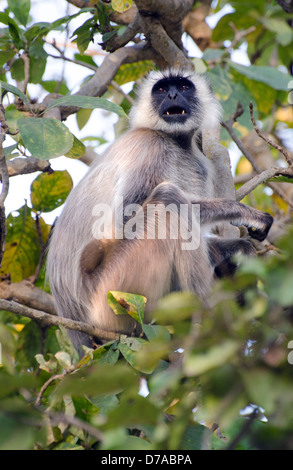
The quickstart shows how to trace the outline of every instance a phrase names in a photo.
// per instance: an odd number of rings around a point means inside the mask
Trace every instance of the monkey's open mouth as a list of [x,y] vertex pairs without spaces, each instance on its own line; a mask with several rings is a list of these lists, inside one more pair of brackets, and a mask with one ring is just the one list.
[[175,106],[168,108],[164,113],[165,116],[175,116],[182,115],[186,114],[186,110],[183,108],[178,106]]

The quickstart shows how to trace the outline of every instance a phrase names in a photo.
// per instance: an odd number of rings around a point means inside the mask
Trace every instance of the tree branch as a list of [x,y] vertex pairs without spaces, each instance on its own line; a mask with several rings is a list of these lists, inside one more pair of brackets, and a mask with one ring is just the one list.
[[[102,96],[107,90],[119,69],[122,64],[137,62],[141,60],[154,60],[154,53],[150,47],[148,47],[145,42],[135,45],[121,48],[112,53],[108,54],[92,78],[83,86],[80,89],[76,94],[84,96]],[[61,107],[61,119],[64,120],[70,115],[75,113],[80,109],[77,107]]]
[[26,279],[25,279],[17,283],[14,283],[7,281],[0,282],[0,299],[11,300],[15,301],[19,303],[38,310],[43,311],[52,315],[56,315],[56,311],[52,295],[51,295],[33,284],[33,283]]
[[169,36],[159,20],[152,18],[145,17],[144,19],[142,16],[141,20],[142,28],[145,34],[147,39],[155,51],[160,54],[161,58],[164,59],[165,65],[173,66],[176,67],[191,68],[191,62],[184,53]]
[[136,35],[140,30],[140,15],[137,13],[133,21],[128,25],[126,29],[120,36],[116,35],[108,41],[107,41],[102,45],[103,49],[105,49],[110,52],[112,52],[124,46],[136,36]]
[[249,105],[251,120],[252,122],[255,130],[259,137],[261,138],[267,143],[271,146],[278,150],[283,155],[289,166],[293,166],[293,161],[289,155],[289,153],[282,147],[274,142],[263,134],[258,127],[255,121],[253,113],[253,104],[251,101]]
[[42,311],[33,309],[20,304],[16,302],[0,299],[0,309],[28,317],[38,322],[42,328],[50,326],[57,326],[62,325],[67,328],[77,331],[84,332],[90,336],[97,337],[103,340],[119,340],[120,336],[118,333],[103,330],[92,326],[83,322],[71,320],[67,318],[59,317],[50,314]]
[[100,431],[95,427],[87,422],[84,421],[75,416],[71,416],[67,414],[61,413],[57,413],[50,411],[46,411],[45,414],[49,419],[52,426],[56,426],[61,423],[62,423],[68,426],[74,426],[86,432],[93,437],[98,441],[103,441],[104,437],[101,431]]
[[239,188],[236,192],[236,200],[240,201],[247,195],[257,187],[257,186],[266,182],[272,178],[278,176],[287,176],[293,178],[293,172],[291,169],[275,168],[270,168],[253,177]]
[[[39,171],[45,172],[52,173],[53,171],[49,162],[50,161],[40,160],[32,156],[27,158],[18,157],[11,160],[7,162],[7,166],[8,172],[9,177],[33,173]],[[0,180],[2,180],[2,175],[0,170]]]

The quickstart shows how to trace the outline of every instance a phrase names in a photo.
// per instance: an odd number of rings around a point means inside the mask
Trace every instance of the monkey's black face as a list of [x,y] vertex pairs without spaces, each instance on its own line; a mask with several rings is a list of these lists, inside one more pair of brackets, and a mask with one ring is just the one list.
[[152,90],[152,99],[155,107],[158,111],[160,116],[167,122],[171,124],[174,123],[185,123],[188,118],[192,115],[198,104],[198,100],[195,93],[196,92],[194,84],[189,79],[182,77],[172,77],[168,78],[164,78],[158,81],[154,86]]

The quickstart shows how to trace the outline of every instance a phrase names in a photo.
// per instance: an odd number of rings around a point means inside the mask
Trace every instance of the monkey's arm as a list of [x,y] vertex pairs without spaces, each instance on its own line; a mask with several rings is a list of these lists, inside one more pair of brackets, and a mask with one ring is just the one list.
[[224,220],[229,221],[232,225],[239,226],[246,226],[251,237],[261,241],[265,239],[270,229],[273,222],[273,217],[269,214],[250,207],[233,200],[201,200],[197,201],[192,201],[192,204],[200,204],[200,220],[201,224],[206,224],[213,223]]

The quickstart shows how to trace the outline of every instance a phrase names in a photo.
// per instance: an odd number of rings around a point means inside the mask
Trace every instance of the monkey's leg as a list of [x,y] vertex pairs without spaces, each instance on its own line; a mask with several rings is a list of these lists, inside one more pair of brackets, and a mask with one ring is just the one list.
[[170,290],[173,255],[173,241],[136,239],[118,241],[111,252],[107,253],[101,265],[96,267],[95,271],[87,275],[85,280],[88,290],[88,303],[89,321],[94,325],[108,331],[115,331],[130,335],[136,326],[136,322],[128,315],[115,315],[109,306],[107,300],[107,294],[111,290],[143,295],[147,298],[145,321],[149,321],[149,313],[155,306],[158,300]]
[[231,224],[238,226],[246,226],[251,237],[261,241],[265,239],[270,229],[273,222],[273,218],[270,214],[254,209],[239,202],[231,200],[202,200],[198,201],[192,201],[193,204],[200,204],[200,216],[201,224],[208,224],[223,220],[230,221]]

